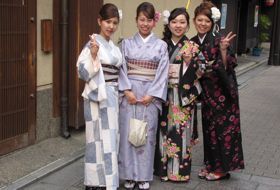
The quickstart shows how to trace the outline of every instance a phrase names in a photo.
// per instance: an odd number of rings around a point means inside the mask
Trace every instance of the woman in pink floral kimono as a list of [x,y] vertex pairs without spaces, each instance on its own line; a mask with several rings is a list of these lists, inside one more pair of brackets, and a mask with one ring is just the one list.
[[186,11],[186,9],[182,7],[183,8],[177,8],[172,11],[165,26],[164,39],[168,45],[169,57],[169,70],[168,93],[167,103],[163,105],[163,113],[160,117],[159,122],[159,133],[157,153],[157,157],[161,157],[155,159],[155,174],[159,175],[162,181],[175,181],[186,182],[190,180],[191,164],[191,152],[192,146],[197,139],[197,129],[195,121],[196,111],[196,98],[200,92],[200,86],[198,81],[199,75],[199,65],[202,65],[203,61],[203,57],[199,56],[198,46],[189,40],[185,35],[189,27],[189,15]]

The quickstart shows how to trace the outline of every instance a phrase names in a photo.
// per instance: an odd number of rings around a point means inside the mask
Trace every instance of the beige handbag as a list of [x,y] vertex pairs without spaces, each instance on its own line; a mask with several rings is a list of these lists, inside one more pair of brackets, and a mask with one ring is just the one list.
[[135,118],[136,112],[135,111],[135,105],[133,105],[133,116],[134,118],[130,118],[130,126],[128,140],[133,146],[138,147],[145,145],[147,140],[147,123],[148,122],[144,121],[144,118],[146,110],[146,106],[145,106],[143,115],[143,119],[141,120]]

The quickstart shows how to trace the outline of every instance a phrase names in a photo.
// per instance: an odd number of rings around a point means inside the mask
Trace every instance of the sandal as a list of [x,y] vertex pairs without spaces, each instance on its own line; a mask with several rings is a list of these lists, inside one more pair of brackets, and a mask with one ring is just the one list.
[[205,179],[206,177],[209,173],[207,170],[208,169],[201,169],[198,173],[198,177],[201,179]]
[[133,190],[135,188],[136,182],[132,180],[126,180],[124,184],[124,188],[127,190]]
[[141,182],[138,182],[138,186],[139,190],[149,190],[150,188],[149,182],[145,181]]
[[160,178],[161,182],[167,182],[168,181],[168,177],[166,176]]
[[217,174],[213,173],[210,173],[206,175],[206,180],[209,181],[216,181],[220,180],[229,179],[230,178],[230,174],[228,173],[221,175],[220,175],[216,173]]

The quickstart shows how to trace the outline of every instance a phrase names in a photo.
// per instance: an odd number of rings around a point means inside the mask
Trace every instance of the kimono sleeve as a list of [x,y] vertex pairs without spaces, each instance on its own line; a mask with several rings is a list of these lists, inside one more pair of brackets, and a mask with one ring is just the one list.
[[159,54],[160,59],[158,67],[156,73],[155,77],[147,93],[147,95],[149,95],[160,99],[164,101],[166,100],[167,94],[167,87],[168,77],[169,61],[169,57],[167,48],[167,44],[163,43],[162,48],[161,46],[160,56]]
[[90,79],[96,75],[100,68],[100,62],[98,57],[97,56],[95,60],[93,60],[89,47],[89,42],[83,49],[80,54],[78,58],[76,66],[77,66],[78,70],[78,74],[79,78],[87,82],[89,82]]
[[120,66],[119,81],[119,90],[122,91],[129,90],[133,87],[132,86],[129,79],[128,78],[127,69],[127,65],[125,57],[126,53],[125,39],[124,41],[123,39],[121,46],[122,58],[122,63],[123,61],[121,68]]

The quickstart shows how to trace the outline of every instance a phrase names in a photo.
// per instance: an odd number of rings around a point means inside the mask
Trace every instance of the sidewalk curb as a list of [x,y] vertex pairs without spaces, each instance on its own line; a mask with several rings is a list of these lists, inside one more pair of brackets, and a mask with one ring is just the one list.
[[250,62],[250,64],[246,64],[245,66],[240,68],[240,69],[237,68],[236,72],[236,76],[239,76],[247,72],[252,69],[257,67],[267,62],[268,60],[268,58],[266,58],[262,60],[257,62]]
[[84,155],[85,149],[83,148],[68,156],[64,158],[59,159],[35,171],[13,182],[7,186],[1,187],[0,186],[0,190],[14,190],[23,188],[30,184],[35,182],[52,173],[70,164],[83,157]]

